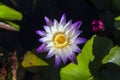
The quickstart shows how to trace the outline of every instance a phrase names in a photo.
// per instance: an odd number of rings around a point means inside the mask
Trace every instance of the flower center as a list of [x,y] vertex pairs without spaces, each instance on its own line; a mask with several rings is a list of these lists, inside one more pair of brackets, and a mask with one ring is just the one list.
[[65,47],[68,43],[68,41],[65,35],[61,33],[57,33],[59,34],[56,34],[53,40],[54,40],[54,43],[56,47],[61,48]]

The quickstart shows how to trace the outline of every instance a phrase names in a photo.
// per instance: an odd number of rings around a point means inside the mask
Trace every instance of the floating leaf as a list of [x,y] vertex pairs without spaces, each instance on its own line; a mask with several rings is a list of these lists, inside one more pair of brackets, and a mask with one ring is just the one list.
[[116,29],[119,30],[120,30],[120,20],[116,20],[114,23]]
[[48,64],[44,61],[42,60],[33,53],[29,51],[25,54],[23,61],[22,60],[22,65],[24,68],[38,66],[38,67],[41,66],[48,66]]
[[114,21],[114,25],[117,30],[120,30],[120,16],[117,17],[113,19],[116,21]]
[[118,46],[114,46],[116,47],[113,47],[110,51],[108,55],[107,54],[103,60],[103,64],[111,62],[112,63],[116,63],[114,64],[120,65],[120,47]]
[[87,42],[82,50],[82,53],[77,56],[78,64],[79,65],[76,65],[72,63],[68,65],[61,70],[61,79],[64,80],[95,80],[93,79],[98,80],[100,79],[96,79],[96,72],[98,72],[102,65],[102,60],[104,57],[109,51],[113,46],[113,44],[111,40],[107,38],[98,36],[94,37],[91,38],[93,39],[91,39]]
[[78,65],[74,65],[76,64],[71,63],[65,67],[63,68],[62,69],[60,73],[61,75],[61,80],[88,80],[89,79],[90,80],[92,78],[89,70],[89,65],[88,67],[90,60],[91,62],[94,58],[93,54],[92,53],[92,47],[94,39],[94,37],[92,37],[85,45],[83,49],[82,48],[82,53],[80,53],[77,57]]
[[10,21],[7,21],[5,22],[12,26],[12,29],[13,27],[15,31],[19,31],[20,30],[20,26]]
[[[100,69],[102,65],[102,61],[104,57],[108,54],[109,50],[113,47],[113,44],[111,40],[105,37],[97,36],[94,38],[93,50],[93,54],[95,58],[94,58],[93,62],[90,62],[89,67],[92,75],[96,75],[94,74]],[[96,80],[96,79],[95,78],[95,80]]]
[[[6,23],[0,22],[0,28],[2,28],[2,29],[11,30],[11,31],[19,31],[19,25],[16,24],[9,21],[8,23],[9,23],[9,24],[6,24]],[[10,25],[9,25],[10,24]],[[14,26],[14,27],[13,26]]]
[[114,19],[116,20],[120,20],[120,16],[119,16]]
[[19,12],[1,3],[0,4],[0,19],[9,20],[21,20],[22,18],[22,14]]

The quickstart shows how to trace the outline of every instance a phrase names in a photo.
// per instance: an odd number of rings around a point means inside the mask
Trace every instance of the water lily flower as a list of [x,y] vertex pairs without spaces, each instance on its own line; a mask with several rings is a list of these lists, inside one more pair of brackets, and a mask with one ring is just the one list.
[[81,37],[77,37],[82,33],[82,30],[78,30],[81,25],[82,21],[78,21],[72,24],[72,20],[71,20],[66,23],[66,18],[65,14],[63,14],[60,20],[60,22],[58,22],[55,18],[53,22],[49,19],[46,16],[45,19],[47,25],[43,26],[45,30],[46,31],[40,30],[38,30],[35,32],[43,38],[40,38],[39,41],[43,43],[40,47],[38,47],[37,51],[40,52],[44,51],[48,51],[48,53],[46,57],[47,58],[49,58],[55,55],[55,65],[58,66],[61,62],[62,60],[65,65],[67,61],[67,59],[68,59],[74,63],[77,64],[76,55],[75,53],[80,53],[81,49],[77,46],[80,44],[82,44],[86,42],[86,39]]
[[104,29],[104,25],[102,21],[103,20],[93,20],[92,23],[92,29],[94,32],[99,31],[103,31]]

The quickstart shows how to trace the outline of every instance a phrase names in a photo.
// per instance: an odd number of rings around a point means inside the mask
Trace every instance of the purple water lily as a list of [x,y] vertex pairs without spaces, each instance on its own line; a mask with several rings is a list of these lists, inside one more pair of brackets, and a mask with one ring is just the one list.
[[82,21],[78,21],[72,24],[72,20],[71,20],[66,23],[66,17],[64,13],[61,18],[59,24],[58,22],[55,18],[53,22],[46,17],[45,18],[46,24],[48,24],[44,26],[45,31],[39,30],[38,30],[35,32],[43,38],[40,38],[39,41],[43,43],[37,50],[38,52],[47,51],[48,51],[48,53],[46,57],[47,58],[49,58],[55,55],[55,65],[58,66],[61,62],[62,60],[65,65],[67,61],[67,59],[68,59],[74,63],[77,64],[76,55],[75,53],[80,53],[81,49],[76,45],[82,44],[86,42],[86,39],[81,37],[78,37],[81,32],[83,31],[79,30],[78,30],[82,23]]
[[104,29],[104,25],[102,21],[100,20],[93,20],[92,23],[92,29],[94,32],[99,31],[103,31]]

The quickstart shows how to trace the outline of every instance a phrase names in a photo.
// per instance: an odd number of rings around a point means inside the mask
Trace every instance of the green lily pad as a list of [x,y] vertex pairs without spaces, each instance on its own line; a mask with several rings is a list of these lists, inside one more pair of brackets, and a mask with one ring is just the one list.
[[21,13],[5,5],[1,3],[0,4],[0,19],[7,20],[21,20],[23,16],[22,15]]
[[106,55],[102,62],[103,62],[103,64],[107,63],[111,62],[109,63],[114,63],[118,65],[120,65],[120,47],[118,46],[114,46],[116,47],[113,47],[110,51],[108,55]]
[[93,61],[94,57],[92,53],[92,47],[94,39],[94,35],[90,40],[89,39],[82,50],[82,54],[81,52],[77,57],[78,64],[76,65],[72,63],[71,63],[63,68],[62,69],[60,73],[61,77],[61,80],[91,80],[92,76],[91,78],[91,73],[90,73],[88,65],[89,65],[89,62]]
[[116,20],[114,23],[116,29],[119,30],[120,30],[120,20]]
[[94,38],[93,49],[93,54],[95,58],[94,58],[93,62],[90,62],[89,67],[92,75],[96,75],[94,74],[100,69],[102,65],[102,61],[104,57],[108,54],[110,50],[113,46],[113,44],[111,40],[105,37],[97,36]]
[[114,19],[116,20],[120,20],[120,16],[119,16]]
[[111,40],[107,38],[99,36],[93,36],[85,45],[82,50],[82,54],[81,52],[77,57],[78,64],[76,65],[72,63],[71,63],[63,68],[62,69],[60,73],[61,75],[61,80],[92,80],[96,79],[94,80],[100,80],[95,77],[96,73],[97,72],[101,69],[102,63],[102,59],[106,56],[109,51],[113,46],[113,44]]

